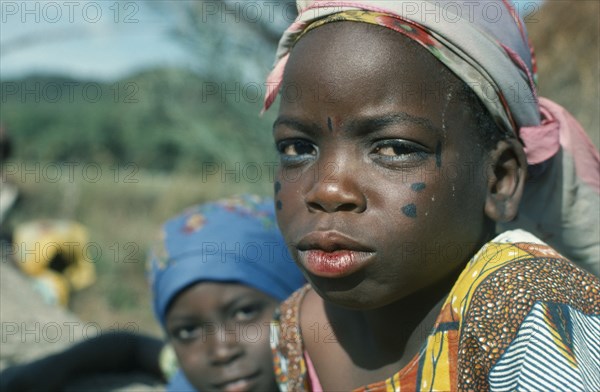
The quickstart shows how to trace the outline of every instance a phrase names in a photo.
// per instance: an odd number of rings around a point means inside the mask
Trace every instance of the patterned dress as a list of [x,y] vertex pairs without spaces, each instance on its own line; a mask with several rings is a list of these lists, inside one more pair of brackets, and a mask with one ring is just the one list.
[[[534,236],[521,229],[504,233],[485,245],[469,262],[450,292],[437,318],[433,329],[417,355],[403,368],[386,380],[356,389],[355,391],[547,391],[600,391],[600,280],[593,275],[581,270]],[[299,326],[299,308],[304,295],[308,289],[307,285],[282,304],[274,319],[271,339],[278,382],[282,391],[317,391],[319,385],[314,373],[309,373]]]

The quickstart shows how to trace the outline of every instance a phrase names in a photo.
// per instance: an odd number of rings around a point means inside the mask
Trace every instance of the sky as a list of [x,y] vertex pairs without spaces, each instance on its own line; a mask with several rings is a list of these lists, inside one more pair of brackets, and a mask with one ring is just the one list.
[[[22,77],[32,74],[47,74],[69,76],[73,78],[112,81],[144,69],[162,66],[193,67],[194,58],[179,41],[169,36],[168,31],[176,22],[173,18],[150,4],[151,0],[0,0],[0,80],[6,80]],[[531,0],[518,1],[518,11],[526,12],[531,9]]]
[[9,79],[36,73],[67,75],[76,78],[89,78],[97,80],[114,80],[141,69],[164,65],[189,65],[193,60],[181,44],[169,36],[168,31],[174,22],[144,1],[89,0],[23,1],[0,0],[0,78]]

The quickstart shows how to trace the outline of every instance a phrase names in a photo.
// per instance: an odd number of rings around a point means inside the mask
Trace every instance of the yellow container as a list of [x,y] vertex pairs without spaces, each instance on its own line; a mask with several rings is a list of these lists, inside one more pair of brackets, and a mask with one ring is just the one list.
[[87,256],[86,252],[89,242],[89,237],[87,229],[77,222],[65,220],[38,220],[24,223],[15,228],[13,240],[16,250],[16,264],[24,273],[33,277],[43,276],[48,271],[52,271],[65,277],[68,284],[73,290],[80,290],[89,286],[94,283],[96,278],[94,261]]

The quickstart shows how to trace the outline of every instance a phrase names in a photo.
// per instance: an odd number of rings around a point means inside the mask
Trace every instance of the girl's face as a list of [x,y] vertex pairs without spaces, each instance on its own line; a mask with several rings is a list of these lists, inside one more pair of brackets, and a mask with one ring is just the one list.
[[349,308],[370,309],[383,306],[424,288],[450,281],[456,272],[477,250],[489,235],[490,225],[484,213],[487,184],[486,165],[488,156],[473,139],[475,120],[467,104],[460,101],[461,82],[425,50],[398,33],[383,28],[348,22],[329,23],[310,32],[295,46],[286,68],[279,115],[274,125],[274,136],[281,163],[275,188],[279,225],[294,257],[320,295],[327,300]]
[[189,381],[198,391],[261,391],[277,391],[269,342],[269,323],[278,301],[259,291],[244,285],[224,283],[203,282],[190,287],[177,296],[167,313],[166,324],[168,335],[177,355],[181,367]]

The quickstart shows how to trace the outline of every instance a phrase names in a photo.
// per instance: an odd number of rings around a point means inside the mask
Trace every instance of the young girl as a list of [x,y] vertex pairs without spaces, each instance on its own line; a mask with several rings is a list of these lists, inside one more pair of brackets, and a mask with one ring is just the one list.
[[[281,390],[345,391],[466,390],[600,390],[600,282],[525,230],[511,230],[496,236],[496,225],[511,226],[525,189],[526,199],[517,221],[542,233],[556,234],[552,240],[591,265],[597,264],[599,157],[574,120],[552,103],[535,96],[535,68],[522,22],[506,1],[473,2],[345,1],[298,1],[299,17],[281,39],[277,63],[268,83],[279,87],[282,98],[273,136],[282,161],[275,189],[278,220],[290,251],[312,285],[297,292],[280,307],[272,342]],[[539,215],[539,206],[545,206],[554,223]],[[266,109],[274,100],[277,88],[266,99]],[[491,6],[498,12],[491,18]],[[528,163],[530,180],[526,185]]]
[[272,200],[248,195],[244,195],[192,208],[164,225],[160,249],[154,253],[151,265],[152,284],[156,316],[164,328],[182,369],[172,379],[168,390],[227,391],[277,391],[269,342],[269,322],[277,305],[305,282],[302,275],[289,255],[276,225]]

